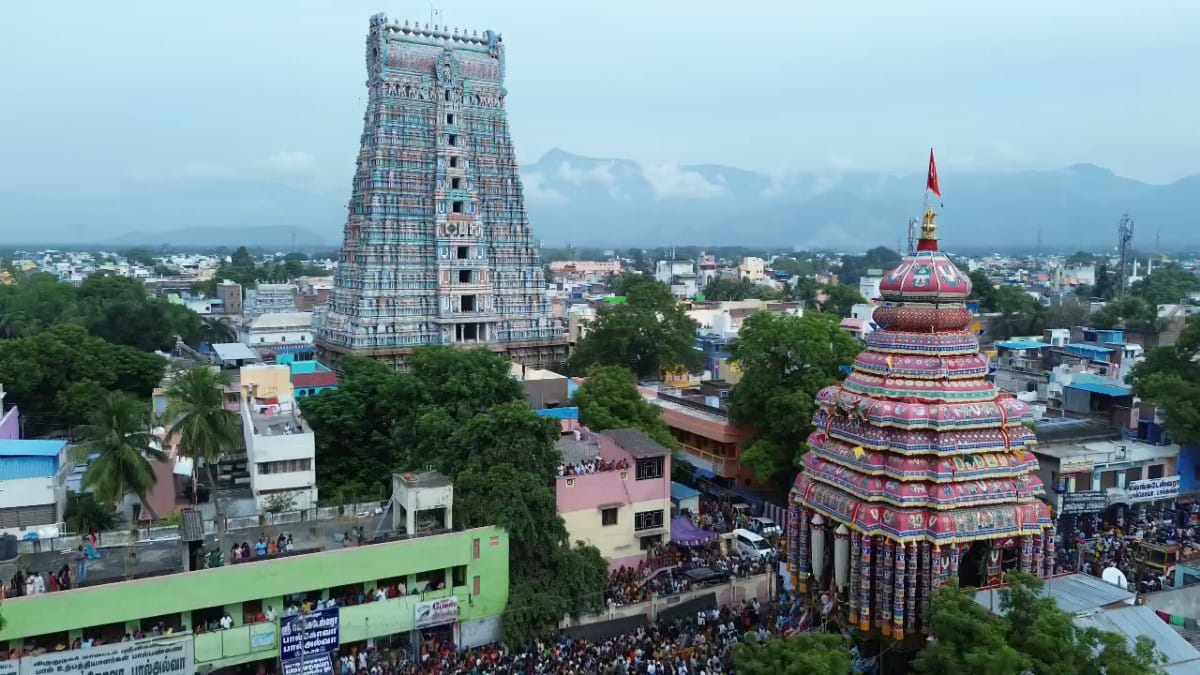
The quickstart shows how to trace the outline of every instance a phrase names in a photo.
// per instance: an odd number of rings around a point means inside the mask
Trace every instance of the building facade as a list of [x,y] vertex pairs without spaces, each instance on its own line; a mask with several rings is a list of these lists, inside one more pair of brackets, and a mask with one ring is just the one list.
[[404,357],[416,346],[449,344],[487,347],[525,364],[544,365],[566,358],[565,334],[550,313],[537,243],[530,228],[505,108],[504,51],[500,35],[486,30],[483,36],[389,23],[382,14],[372,17],[366,47],[368,102],[342,247],[330,302],[321,310],[317,323],[319,359],[335,367],[341,355],[360,354],[403,368]]
[[[11,663],[41,658],[29,654],[41,648],[52,654],[74,656],[88,653],[68,648],[78,640],[95,641],[90,650],[108,649],[105,645],[120,644],[123,636],[144,632],[159,624],[173,628],[173,634],[154,638],[160,644],[183,642],[185,667],[162,672],[183,675],[279,658],[284,609],[297,603],[297,595],[309,602],[344,598],[347,594],[403,586],[406,594],[322,611],[334,615],[341,646],[396,636],[407,636],[415,644],[423,631],[438,630],[464,649],[500,639],[500,617],[508,601],[508,535],[502,528],[486,527],[444,534],[344,548],[94,586],[4,600],[5,622],[0,638]],[[205,629],[213,616],[232,616],[231,628]],[[430,579],[441,580],[445,589],[423,591]],[[84,675],[88,671],[69,668],[45,671]],[[264,619],[268,607],[277,615],[275,620]],[[427,611],[431,603],[437,603],[437,613]]]
[[62,520],[65,506],[67,473],[71,466],[67,456],[67,442],[59,440],[0,440],[0,530],[22,537],[28,532],[37,532],[39,528],[59,524]]
[[590,472],[566,471],[556,479],[557,510],[567,527],[571,541],[580,541],[596,546],[612,567],[635,566],[646,559],[647,550],[670,539],[671,489],[671,452],[639,431],[624,429],[604,432],[593,438],[565,439],[559,445],[566,466],[588,465],[595,468]]
[[240,409],[251,489],[257,508],[280,506],[284,509],[303,509],[316,506],[317,494],[315,475],[315,435],[301,415],[295,398],[290,365],[257,365],[242,368],[240,381],[243,393]]

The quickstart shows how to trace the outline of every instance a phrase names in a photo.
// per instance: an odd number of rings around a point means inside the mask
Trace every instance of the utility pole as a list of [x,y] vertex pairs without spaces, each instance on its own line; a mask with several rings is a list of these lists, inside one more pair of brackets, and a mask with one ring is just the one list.
[[1134,224],[1129,214],[1124,213],[1119,223],[1118,254],[1119,260],[1118,264],[1116,297],[1124,297],[1133,254],[1131,242],[1134,230]]

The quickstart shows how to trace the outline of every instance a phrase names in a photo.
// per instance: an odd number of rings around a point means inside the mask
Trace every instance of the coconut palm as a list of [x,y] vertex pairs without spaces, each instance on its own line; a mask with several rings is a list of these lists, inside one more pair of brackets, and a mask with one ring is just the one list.
[[237,338],[236,332],[230,323],[220,318],[211,316],[202,317],[201,330],[200,334],[203,340],[211,344],[218,344],[236,342]]
[[216,486],[212,468],[224,453],[239,447],[242,430],[239,416],[225,408],[225,381],[218,369],[207,367],[196,367],[175,377],[166,388],[167,405],[165,420],[172,433],[179,435],[179,454],[193,459],[194,463],[203,462],[210,488],[215,490]]
[[150,410],[144,403],[123,392],[106,392],[87,416],[87,425],[82,428],[83,442],[73,450],[73,458],[78,463],[90,462],[84,475],[83,486],[92,490],[97,501],[104,503],[118,503],[130,495],[135,496],[152,519],[157,519],[157,515],[145,496],[157,481],[149,459],[164,460],[166,456],[155,446],[150,427]]

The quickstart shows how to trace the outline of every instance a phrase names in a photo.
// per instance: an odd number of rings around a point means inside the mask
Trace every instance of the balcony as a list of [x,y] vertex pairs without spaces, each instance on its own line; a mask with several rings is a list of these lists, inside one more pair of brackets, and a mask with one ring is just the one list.
[[214,667],[225,667],[264,658],[278,654],[278,623],[266,622],[234,627],[230,629],[213,632],[199,633],[194,636],[195,662],[199,664],[210,664]]

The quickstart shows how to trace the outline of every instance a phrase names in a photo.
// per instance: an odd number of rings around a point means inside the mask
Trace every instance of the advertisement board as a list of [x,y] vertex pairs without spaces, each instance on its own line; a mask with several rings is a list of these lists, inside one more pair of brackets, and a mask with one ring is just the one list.
[[1062,515],[1074,514],[1091,513],[1102,511],[1107,507],[1107,495],[1105,491],[1082,491],[1078,492],[1062,494]]
[[195,671],[193,638],[190,634],[180,634],[130,642],[124,642],[83,649],[49,653],[24,659],[26,675],[193,675]]
[[420,628],[458,622],[459,612],[457,596],[435,600],[422,602],[416,605],[414,623],[415,627]]
[[338,608],[334,607],[303,614],[283,616],[280,625],[280,658],[284,675],[330,675],[333,671],[330,654],[338,649],[340,642],[340,616]]
[[1162,478],[1132,481],[1127,484],[1126,489],[1131,503],[1148,502],[1175,498],[1179,494],[1180,476],[1176,475]]

